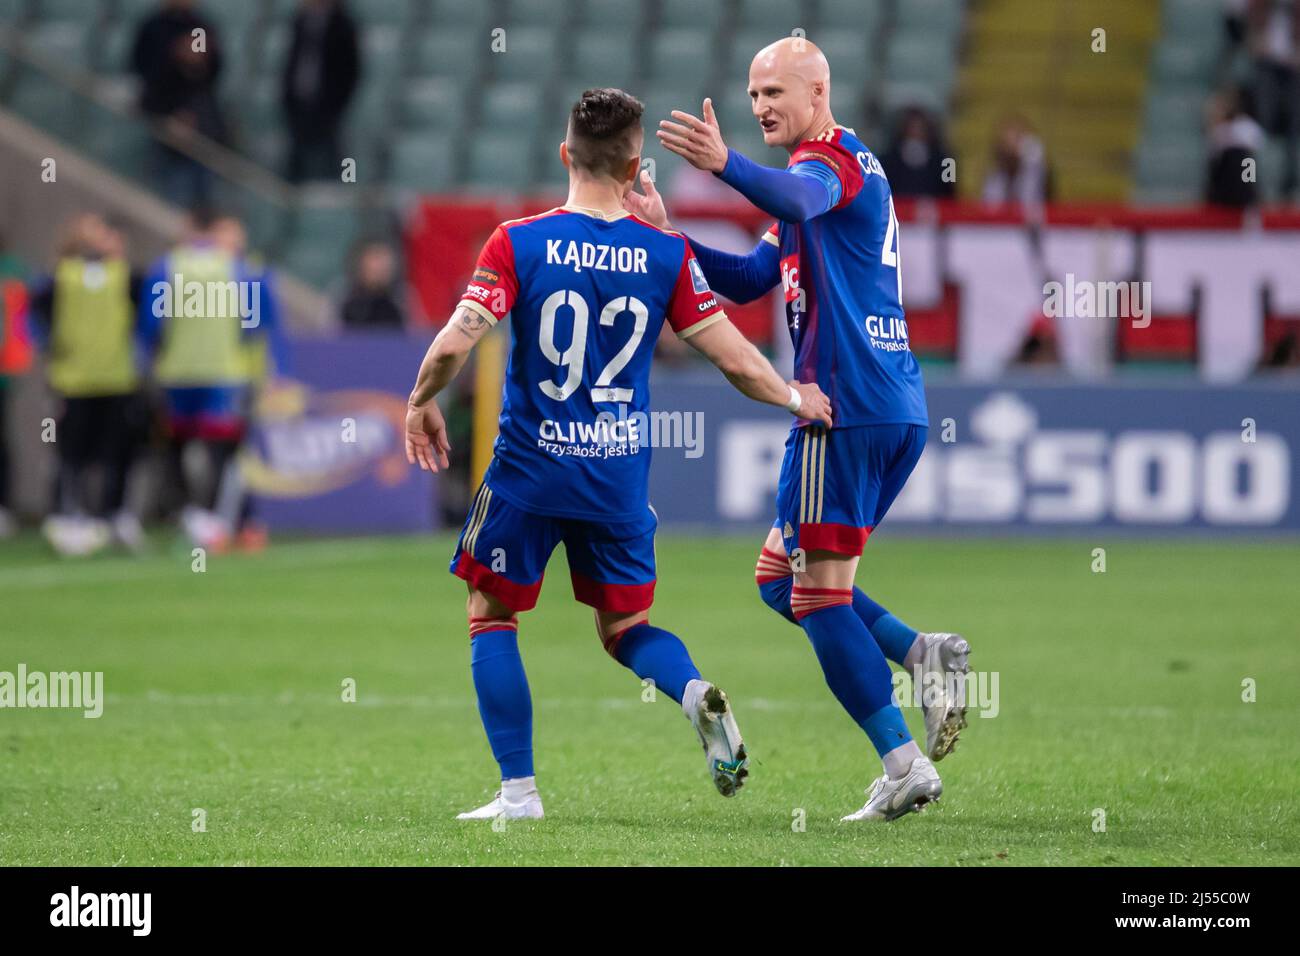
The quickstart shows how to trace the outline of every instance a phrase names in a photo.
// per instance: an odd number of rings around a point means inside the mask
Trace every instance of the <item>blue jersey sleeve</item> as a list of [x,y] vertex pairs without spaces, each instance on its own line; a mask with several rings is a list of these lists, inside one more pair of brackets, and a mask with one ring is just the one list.
[[742,304],[755,300],[771,289],[780,281],[779,252],[777,246],[765,239],[761,240],[750,253],[742,255],[724,252],[704,245],[693,239],[691,245],[707,281],[713,289],[734,302]]
[[840,198],[840,184],[834,172],[823,167],[819,169],[810,168],[821,164],[802,163],[790,170],[778,170],[758,165],[734,150],[729,150],[728,162],[718,176],[765,212],[784,222],[797,223],[812,219],[834,207]]

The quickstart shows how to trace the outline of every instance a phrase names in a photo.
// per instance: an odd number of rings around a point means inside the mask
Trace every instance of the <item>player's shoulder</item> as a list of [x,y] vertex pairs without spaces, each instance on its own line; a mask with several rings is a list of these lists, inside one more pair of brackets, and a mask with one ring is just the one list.
[[859,153],[869,151],[852,130],[845,127],[835,126],[815,137],[802,141],[791,154],[790,164],[811,160],[820,161],[832,167],[835,171],[847,173],[856,172]]
[[507,233],[515,228],[530,225],[564,213],[563,207],[554,207],[548,210],[527,216],[504,221],[499,224],[497,229]]
[[660,227],[645,220],[631,213],[625,217],[625,220],[636,225],[652,231],[652,232],[682,240],[686,239],[683,233],[673,230]]
[[635,236],[638,243],[648,243],[655,251],[655,255],[669,265],[680,267],[686,256],[686,251],[689,247],[689,242],[684,233],[660,227],[630,213],[620,221],[625,223],[625,229]]

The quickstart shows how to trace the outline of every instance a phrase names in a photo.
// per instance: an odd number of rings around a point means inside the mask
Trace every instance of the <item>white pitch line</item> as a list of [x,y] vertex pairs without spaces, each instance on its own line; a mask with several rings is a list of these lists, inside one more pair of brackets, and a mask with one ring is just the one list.
[[[357,706],[365,708],[419,708],[423,709],[474,708],[476,700],[471,696],[430,696],[418,695],[392,696],[360,693],[355,705],[342,703],[336,694],[317,693],[301,695],[289,693],[265,694],[175,693],[158,689],[149,689],[139,693],[110,692],[105,695],[106,709],[109,705],[132,703],[218,708],[274,705],[279,706],[307,705],[316,706]],[[552,697],[535,700],[535,706],[540,709],[597,708],[613,710],[628,710],[644,705],[638,688],[627,697]],[[833,701],[809,701],[760,698],[745,699],[743,709],[757,711],[798,711],[830,709],[835,705]],[[677,706],[669,697],[662,696],[656,703]]]

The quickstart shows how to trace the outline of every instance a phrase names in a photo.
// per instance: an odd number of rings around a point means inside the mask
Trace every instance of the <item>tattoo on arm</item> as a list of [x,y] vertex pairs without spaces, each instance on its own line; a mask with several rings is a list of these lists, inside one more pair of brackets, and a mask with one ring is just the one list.
[[460,332],[470,338],[474,338],[476,334],[486,328],[488,324],[487,319],[477,312],[462,307],[458,310],[459,316],[456,327]]

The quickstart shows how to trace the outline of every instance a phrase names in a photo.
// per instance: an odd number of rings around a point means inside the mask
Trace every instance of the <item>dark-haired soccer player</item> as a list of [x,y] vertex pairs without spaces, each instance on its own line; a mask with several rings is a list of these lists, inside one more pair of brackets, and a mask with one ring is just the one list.
[[503,781],[494,799],[460,819],[543,816],[534,776],[530,694],[516,640],[517,614],[535,606],[548,558],[561,540],[565,545],[575,599],[594,608],[598,635],[611,656],[679,703],[701,737],[713,782],[724,797],[734,794],[747,772],[746,754],[725,694],[701,677],[679,637],[648,622],[656,580],[653,540],[657,521],[647,499],[648,436],[637,433],[636,420],[649,409],[648,378],[654,344],[665,320],[748,397],[830,425],[829,401],[816,385],[787,384],[729,321],[707,285],[686,238],[627,214],[622,203],[640,168],[642,103],[618,89],[587,90],[572,109],[559,157],[569,171],[570,191],[565,206],[498,226],[482,250],[470,283],[454,315],[429,348],[410,399],[407,420],[407,457],[429,471],[447,467],[447,429],[433,397],[451,381],[482,334],[510,313],[512,336],[497,443],[451,562],[451,572],[468,581],[472,671],[482,720]]
[[[782,284],[798,377],[820,384],[833,402],[834,429],[803,420],[791,430],[779,479],[776,520],[759,558],[755,575],[764,601],[807,633],[832,692],[869,737],[884,765],[884,774],[871,785],[866,806],[844,820],[893,820],[938,798],[943,788],[933,763],[950,753],[965,722],[964,678],[970,645],[956,634],[916,632],[853,586],[857,565],[871,530],[877,527],[921,456],[929,426],[920,368],[910,350],[901,299],[898,226],[888,182],[874,154],[848,129],[837,125],[830,111],[830,71],[823,53],[804,37],[788,37],[759,51],[750,66],[748,92],[766,145],[790,151],[787,170],[762,168],[724,144],[710,101],[704,100],[703,119],[676,110],[657,133],[662,143],[700,169],[709,170],[778,220],[749,255],[737,256],[695,245],[705,276],[721,294],[745,303]],[[893,695],[889,658],[920,677],[929,758],[913,742]],[[627,207],[667,229],[667,217],[652,184],[646,183],[647,196],[629,195]]]

